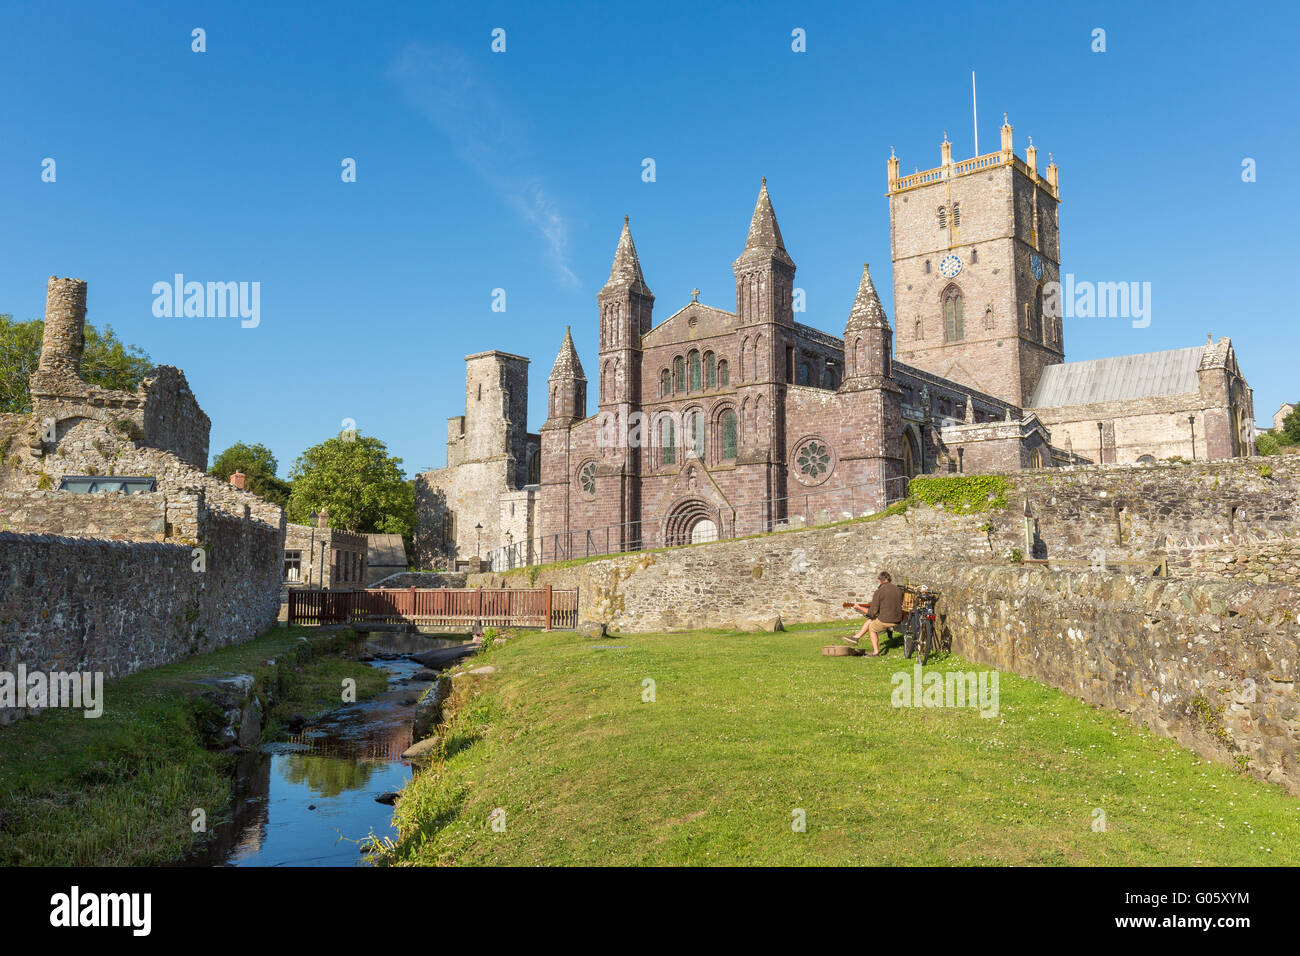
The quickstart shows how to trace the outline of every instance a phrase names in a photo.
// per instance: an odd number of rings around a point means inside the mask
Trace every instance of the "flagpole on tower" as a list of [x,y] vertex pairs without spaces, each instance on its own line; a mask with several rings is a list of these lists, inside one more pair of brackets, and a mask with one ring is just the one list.
[[975,72],[972,70],[972,105],[973,115],[975,156],[979,156],[978,139],[978,127],[977,108],[976,93]]

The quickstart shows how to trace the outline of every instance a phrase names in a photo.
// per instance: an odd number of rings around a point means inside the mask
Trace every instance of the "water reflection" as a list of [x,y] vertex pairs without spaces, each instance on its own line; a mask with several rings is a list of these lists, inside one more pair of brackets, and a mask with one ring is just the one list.
[[[367,701],[342,707],[311,724],[287,742],[274,744],[239,756],[232,816],[213,830],[207,843],[180,863],[185,866],[356,866],[365,862],[358,845],[372,835],[395,838],[391,807],[374,801],[384,791],[400,791],[410,779],[412,767],[399,756],[412,742],[411,726],[413,703],[429,684],[412,678],[423,666],[406,658],[372,661],[371,665],[388,671],[388,690]],[[404,637],[399,648],[388,643],[370,648],[372,652],[386,655],[424,652],[448,642]]]

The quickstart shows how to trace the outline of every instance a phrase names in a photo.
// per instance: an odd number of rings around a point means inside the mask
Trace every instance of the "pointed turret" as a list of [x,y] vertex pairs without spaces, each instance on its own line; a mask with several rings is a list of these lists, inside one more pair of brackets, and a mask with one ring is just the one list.
[[846,327],[846,332],[867,329],[889,329],[889,325],[869,271],[869,265],[864,263],[864,268],[859,287]]
[[548,380],[548,422],[570,422],[585,418],[586,379],[572,337],[570,328],[566,326],[565,336]]
[[737,262],[766,260],[771,259],[793,268],[794,264],[786,250],[764,177],[748,231],[745,248]]
[[623,228],[620,235],[608,281],[602,289],[602,293],[621,291],[632,291],[642,295],[651,295],[650,290],[645,282],[635,245],[630,233],[629,218],[625,216]]
[[892,332],[867,266],[865,263],[858,291],[846,325],[844,341],[846,375],[841,390],[869,387],[880,387],[891,375]]

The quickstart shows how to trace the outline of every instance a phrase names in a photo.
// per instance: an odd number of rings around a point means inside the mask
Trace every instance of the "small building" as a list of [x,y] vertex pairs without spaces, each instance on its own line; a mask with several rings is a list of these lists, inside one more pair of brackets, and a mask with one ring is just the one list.
[[402,536],[398,534],[385,534],[375,533],[366,535],[367,543],[367,553],[365,586],[370,587],[379,581],[391,575],[408,571],[408,565],[405,547]]
[[1285,420],[1295,409],[1297,404],[1283,402],[1273,416],[1273,430],[1275,434],[1281,432]]
[[367,535],[328,528],[328,511],[322,510],[316,517],[315,526],[286,524],[285,537],[283,583],[285,588],[305,587],[338,590],[349,590],[365,587],[367,579],[368,546]]

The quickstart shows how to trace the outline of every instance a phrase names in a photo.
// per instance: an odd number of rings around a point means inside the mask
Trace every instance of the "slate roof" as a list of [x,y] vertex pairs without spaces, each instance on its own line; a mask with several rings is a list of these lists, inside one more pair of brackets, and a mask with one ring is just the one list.
[[386,567],[399,567],[405,569],[407,565],[407,561],[402,536],[397,534],[371,533],[366,535],[367,541],[367,563],[371,568]]
[[1192,393],[1199,391],[1197,371],[1207,350],[1202,345],[1187,348],[1050,365],[1045,368],[1027,407],[1043,408]]

